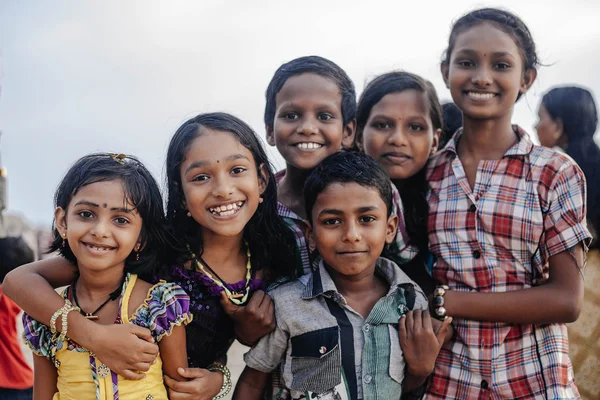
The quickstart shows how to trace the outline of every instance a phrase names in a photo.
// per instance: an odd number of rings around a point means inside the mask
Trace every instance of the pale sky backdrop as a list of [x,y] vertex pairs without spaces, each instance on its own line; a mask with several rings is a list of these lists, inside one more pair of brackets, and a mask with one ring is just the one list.
[[[278,65],[302,55],[321,55],[341,65],[354,81],[358,92],[377,74],[399,68],[422,75],[434,83],[442,101],[451,99],[439,74],[439,62],[446,45],[451,23],[467,11],[483,6],[501,6],[519,14],[530,27],[544,63],[532,91],[517,104],[513,120],[535,136],[534,125],[541,95],[553,85],[573,83],[589,87],[597,97],[600,92],[600,2],[596,0],[506,0],[498,2],[460,0],[426,1],[282,0],[198,1],[0,1],[0,48],[1,74],[0,119],[2,162],[8,169],[8,211],[23,214],[32,222],[49,226],[53,214],[52,197],[60,178],[77,158],[95,150],[134,154],[142,159],[161,182],[167,143],[178,126],[186,119],[200,112],[225,111],[244,119],[264,138],[263,114],[265,89]],[[273,147],[268,150],[278,170],[284,165]]]

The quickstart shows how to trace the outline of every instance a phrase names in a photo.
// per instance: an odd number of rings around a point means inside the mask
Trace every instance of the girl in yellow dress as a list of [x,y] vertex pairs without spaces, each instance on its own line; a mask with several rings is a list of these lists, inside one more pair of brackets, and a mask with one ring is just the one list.
[[[65,305],[52,316],[50,328],[24,314],[24,338],[35,354],[34,361],[34,398],[38,400],[53,399],[124,399],[167,400],[167,394],[163,380],[163,374],[178,380],[177,368],[187,368],[186,340],[184,326],[192,319],[189,310],[189,298],[178,285],[162,281],[154,286],[139,278],[137,274],[151,273],[164,246],[164,228],[162,201],[158,186],[149,172],[137,159],[121,154],[94,154],[83,157],[72,166],[60,184],[55,196],[54,239],[50,251],[58,250],[63,257],[77,264],[79,274],[75,282],[64,290]],[[159,343],[160,353],[142,380],[126,380],[110,370],[98,357],[68,338],[68,316],[69,312],[78,312],[99,324],[135,324],[150,330],[155,341]],[[56,324],[61,326],[61,334],[56,331]]]

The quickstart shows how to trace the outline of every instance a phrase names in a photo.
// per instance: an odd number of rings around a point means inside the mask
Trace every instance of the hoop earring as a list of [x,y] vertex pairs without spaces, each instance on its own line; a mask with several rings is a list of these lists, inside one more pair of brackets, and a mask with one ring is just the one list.
[[62,248],[66,247],[66,241],[67,243],[66,237],[66,233],[64,233],[60,236],[62,236]]

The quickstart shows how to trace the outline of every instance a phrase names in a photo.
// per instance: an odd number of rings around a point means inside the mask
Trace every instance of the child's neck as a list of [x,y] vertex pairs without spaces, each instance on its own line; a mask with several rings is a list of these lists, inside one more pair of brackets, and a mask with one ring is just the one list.
[[501,159],[509,148],[513,146],[517,140],[517,138],[513,130],[511,122],[512,112],[498,119],[475,120],[467,117],[463,117],[463,133],[459,143],[459,157],[461,154],[479,160],[494,160]]
[[243,241],[243,231],[239,235],[231,236],[223,236],[207,233],[203,233],[203,250],[201,256],[204,261],[225,281],[229,283],[235,283],[245,278],[247,258],[246,253],[246,248]]
[[85,306],[87,304],[100,304],[106,300],[110,294],[121,286],[124,274],[124,266],[122,265],[99,271],[88,269],[79,265],[79,277],[76,283],[77,298],[80,303],[79,306],[83,307],[88,312],[94,311]]
[[278,200],[280,202],[289,208],[301,218],[306,219],[304,200],[304,184],[312,170],[300,170],[288,164],[286,166],[286,173],[279,183],[277,188]]
[[327,269],[336,286],[337,290],[345,299],[349,306],[365,318],[368,316],[377,301],[387,294],[389,288],[388,284],[375,274],[375,265],[361,274],[353,276],[349,276],[341,274],[329,267]]

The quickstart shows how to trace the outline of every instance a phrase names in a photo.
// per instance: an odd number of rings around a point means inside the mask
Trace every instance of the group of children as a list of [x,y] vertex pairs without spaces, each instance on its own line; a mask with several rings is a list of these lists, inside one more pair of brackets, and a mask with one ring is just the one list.
[[[463,125],[442,149],[438,149],[443,114],[434,88],[428,81],[407,72],[391,72],[373,79],[356,102],[354,86],[344,71],[332,62],[316,56],[298,58],[279,67],[267,88],[265,114],[266,140],[284,157],[287,169],[275,174],[256,134],[243,121],[224,113],[202,114],[185,122],[172,137],[167,154],[167,209],[165,218],[158,186],[148,170],[135,158],[121,154],[93,154],[80,159],[65,175],[56,193],[52,248],[63,256],[20,267],[7,276],[2,290],[24,309],[25,339],[35,354],[34,398],[159,399],[220,399],[233,388],[225,354],[235,338],[253,348],[245,355],[246,367],[235,390],[234,399],[398,399],[402,396],[447,399],[494,398],[579,398],[568,353],[565,323],[577,319],[583,298],[582,270],[590,236],[585,223],[585,178],[571,158],[533,144],[522,129],[510,123],[514,104],[534,83],[538,61],[530,31],[518,17],[500,9],[480,9],[467,14],[455,22],[441,67],[443,78],[463,116]],[[69,285],[59,296],[52,288]]]

